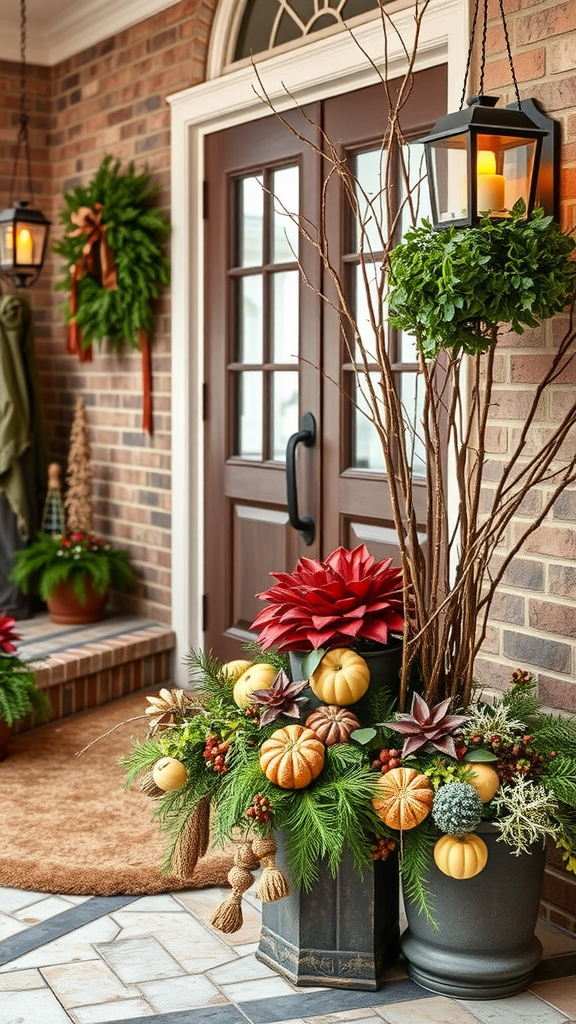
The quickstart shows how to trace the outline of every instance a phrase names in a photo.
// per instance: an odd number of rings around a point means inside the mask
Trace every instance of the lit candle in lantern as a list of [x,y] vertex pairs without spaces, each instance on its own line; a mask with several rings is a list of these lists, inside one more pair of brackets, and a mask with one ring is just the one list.
[[496,173],[496,157],[492,151],[479,151],[477,155],[477,212],[494,211],[499,211],[503,209],[505,204],[505,179],[504,175]]
[[17,231],[16,242],[16,262],[21,265],[31,265],[33,262],[33,242],[31,232],[26,228],[22,228]]

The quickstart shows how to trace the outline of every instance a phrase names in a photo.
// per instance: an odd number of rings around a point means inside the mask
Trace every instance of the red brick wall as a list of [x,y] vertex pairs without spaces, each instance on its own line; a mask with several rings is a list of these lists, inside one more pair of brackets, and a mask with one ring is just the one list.
[[[26,292],[34,308],[46,427],[52,456],[65,465],[74,406],[78,395],[85,398],[92,443],[96,529],[132,552],[140,581],[137,594],[120,598],[123,608],[151,616],[163,622],[170,622],[171,538],[171,417],[170,298],[168,289],[155,305],[156,325],[152,357],[153,379],[154,433],[151,438],[141,430],[141,355],[129,349],[120,357],[107,353],[105,343],[90,364],[81,364],[65,352],[65,331],[59,305],[65,296],[54,291],[59,262],[52,256],[38,283]],[[61,237],[59,219],[63,191],[88,182],[107,152],[126,164],[133,159],[137,172],[146,168],[160,188],[159,205],[170,219],[170,115],[165,96],[203,81],[209,33],[217,0],[182,0],[166,10],[66,60],[54,68],[28,68],[29,126],[37,204],[53,221],[52,238]],[[19,98],[19,65],[0,61],[0,208],[6,206],[18,124]]]

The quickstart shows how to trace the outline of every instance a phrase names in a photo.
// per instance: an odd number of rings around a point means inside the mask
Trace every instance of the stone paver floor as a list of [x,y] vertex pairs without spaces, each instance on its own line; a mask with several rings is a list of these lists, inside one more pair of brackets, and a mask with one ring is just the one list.
[[528,991],[506,999],[486,1001],[456,1000],[424,991],[408,979],[400,961],[391,971],[377,994],[325,988],[297,988],[255,958],[260,926],[259,903],[247,893],[244,902],[244,926],[232,937],[215,932],[207,922],[225,891],[213,889],[143,897],[71,897],[0,888],[0,1024],[96,1024],[104,1022],[167,1024],[397,1024],[576,1024],[576,939],[547,925],[538,926],[546,955]]

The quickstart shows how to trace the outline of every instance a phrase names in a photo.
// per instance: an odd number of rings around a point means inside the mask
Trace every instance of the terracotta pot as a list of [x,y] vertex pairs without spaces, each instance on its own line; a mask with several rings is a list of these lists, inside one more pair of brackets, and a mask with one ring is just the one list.
[[7,756],[9,739],[10,739],[11,731],[4,721],[0,719],[0,760],[3,760]]
[[86,601],[81,603],[74,591],[72,581],[65,581],[59,584],[47,602],[50,619],[55,623],[68,625],[83,624],[101,621],[109,593],[100,594],[96,592],[89,577],[85,580],[86,594]]

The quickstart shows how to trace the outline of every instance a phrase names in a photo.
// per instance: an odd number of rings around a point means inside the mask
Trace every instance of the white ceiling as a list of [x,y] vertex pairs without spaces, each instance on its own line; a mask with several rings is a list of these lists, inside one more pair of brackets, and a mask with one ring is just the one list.
[[[53,65],[107,37],[116,33],[174,4],[176,0],[92,0],[26,0],[26,62],[32,64]],[[0,0],[0,59],[20,61],[20,0]]]

